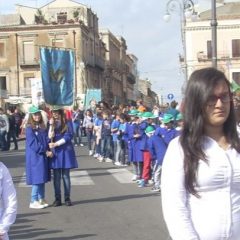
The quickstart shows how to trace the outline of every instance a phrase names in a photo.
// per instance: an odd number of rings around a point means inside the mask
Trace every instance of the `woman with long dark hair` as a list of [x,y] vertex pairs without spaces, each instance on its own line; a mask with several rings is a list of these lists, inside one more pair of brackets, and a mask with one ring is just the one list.
[[171,141],[166,153],[163,163],[161,185],[163,214],[172,240],[218,240],[222,239],[235,240],[239,239],[240,233],[240,142],[237,134],[233,103],[230,90],[230,85],[224,74],[219,70],[212,68],[205,68],[193,72],[187,85],[185,95],[183,111],[183,119],[184,123],[181,135],[175,139]]
[[77,168],[78,166],[73,145],[72,143],[73,133],[72,121],[67,119],[63,109],[54,106],[52,109],[52,117],[49,121],[49,130],[48,135],[51,141],[49,144],[49,148],[53,151],[53,156],[51,159],[51,167],[53,170],[53,179],[55,196],[55,200],[53,204],[54,208],[62,205],[61,192],[61,178],[63,181],[65,206],[71,206],[72,204],[70,197],[71,188],[70,173],[70,169]]

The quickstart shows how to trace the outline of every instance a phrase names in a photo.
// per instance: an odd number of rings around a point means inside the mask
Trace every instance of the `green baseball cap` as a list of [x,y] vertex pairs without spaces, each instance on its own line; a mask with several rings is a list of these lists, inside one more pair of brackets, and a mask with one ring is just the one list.
[[28,111],[28,112],[32,114],[37,113],[42,111],[36,106],[31,106]]
[[166,124],[167,123],[172,122],[170,121],[174,121],[174,118],[172,114],[166,114],[168,113],[164,114],[162,121],[162,122]]
[[154,127],[150,125],[151,126],[149,126],[145,129],[145,133],[152,133],[156,130],[155,129]]

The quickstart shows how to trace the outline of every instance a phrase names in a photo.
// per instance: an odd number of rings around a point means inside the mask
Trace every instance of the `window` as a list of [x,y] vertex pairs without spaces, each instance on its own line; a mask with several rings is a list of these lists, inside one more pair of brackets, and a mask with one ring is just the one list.
[[67,12],[61,12],[57,14],[57,22],[60,23],[65,23],[67,20]]
[[63,39],[52,39],[52,46],[62,48],[64,47],[64,43]]
[[6,90],[7,89],[6,80],[6,76],[0,76],[0,90]]
[[232,72],[232,78],[236,83],[240,84],[240,72]]
[[35,61],[35,55],[34,42],[32,41],[24,41],[23,44],[23,61],[25,64],[30,63],[36,62]]
[[232,42],[232,57],[240,57],[240,39],[233,39]]
[[212,44],[210,39],[208,42],[207,40],[207,58],[210,59],[212,58]]
[[0,42],[0,58],[4,58],[5,56],[6,51],[5,50],[5,43],[4,42]]

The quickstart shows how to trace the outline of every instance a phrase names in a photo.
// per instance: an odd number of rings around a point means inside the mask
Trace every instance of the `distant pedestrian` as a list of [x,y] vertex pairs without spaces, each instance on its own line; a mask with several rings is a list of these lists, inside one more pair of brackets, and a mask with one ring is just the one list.
[[7,134],[7,150],[10,150],[11,146],[11,140],[13,141],[14,145],[14,150],[18,150],[18,143],[16,137],[16,128],[15,119],[13,115],[12,111],[9,107],[9,109],[7,109],[7,113],[9,124],[9,130]]
[[1,151],[6,151],[8,150],[7,143],[7,134],[9,130],[9,122],[8,118],[3,109],[4,108],[0,108],[0,145]]

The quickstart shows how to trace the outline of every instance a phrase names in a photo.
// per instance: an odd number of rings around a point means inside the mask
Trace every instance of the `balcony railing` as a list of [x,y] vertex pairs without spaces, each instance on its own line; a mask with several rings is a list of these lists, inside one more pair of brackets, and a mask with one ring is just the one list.
[[24,67],[31,66],[40,66],[39,60],[37,59],[25,60],[27,59],[21,58],[19,62],[21,64],[19,65],[23,67],[26,66]]
[[[197,58],[199,62],[209,61],[213,60],[212,59],[211,55],[209,55],[205,52],[201,51],[197,53]],[[229,53],[218,53],[217,56],[218,60],[227,60],[231,59],[231,57]]]
[[8,91],[3,89],[0,89],[0,98],[3,99],[4,98],[8,98]]

